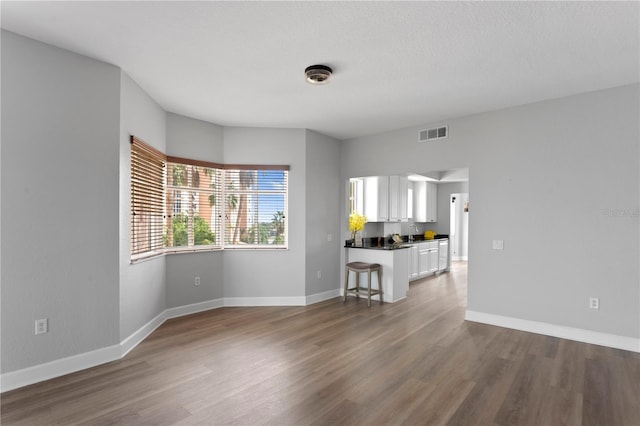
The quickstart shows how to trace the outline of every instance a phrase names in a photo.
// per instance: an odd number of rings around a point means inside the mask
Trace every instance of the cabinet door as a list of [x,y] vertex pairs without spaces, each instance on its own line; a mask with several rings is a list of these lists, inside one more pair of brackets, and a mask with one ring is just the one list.
[[426,196],[426,182],[420,181],[414,183],[414,188],[413,195],[414,193],[413,207],[413,218],[414,222],[426,222],[427,213],[426,212],[426,207],[427,203]]
[[363,202],[364,206],[364,213],[369,222],[384,222],[388,221],[389,195],[389,179],[385,176],[372,176],[364,178],[364,198]]
[[408,221],[407,204],[408,178],[400,176],[389,176],[389,221]]
[[413,280],[419,277],[419,253],[418,246],[413,246],[409,248],[409,280]]
[[437,184],[429,182],[426,185],[426,222],[437,222]]
[[428,254],[428,272],[430,273],[434,273],[438,271],[439,261],[439,254],[437,246],[429,249]]
[[420,244],[419,247],[419,276],[423,276],[429,274],[429,252],[427,244]]
[[398,182],[399,200],[399,221],[408,221],[408,178],[404,177],[400,177]]

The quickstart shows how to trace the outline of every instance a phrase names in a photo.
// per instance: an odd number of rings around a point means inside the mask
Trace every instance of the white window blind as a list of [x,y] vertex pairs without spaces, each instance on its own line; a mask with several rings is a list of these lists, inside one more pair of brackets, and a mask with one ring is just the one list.
[[165,158],[164,154],[132,135],[131,140],[131,251],[132,260],[154,255],[163,250],[164,205]]

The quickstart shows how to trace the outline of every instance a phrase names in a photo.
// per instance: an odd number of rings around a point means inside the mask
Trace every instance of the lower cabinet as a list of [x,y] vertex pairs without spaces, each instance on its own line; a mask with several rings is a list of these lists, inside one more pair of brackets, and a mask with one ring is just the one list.
[[439,272],[448,269],[448,239],[442,239],[416,244],[409,249],[409,280],[413,280]]
[[417,244],[409,248],[409,280],[413,280],[419,278],[419,249]]

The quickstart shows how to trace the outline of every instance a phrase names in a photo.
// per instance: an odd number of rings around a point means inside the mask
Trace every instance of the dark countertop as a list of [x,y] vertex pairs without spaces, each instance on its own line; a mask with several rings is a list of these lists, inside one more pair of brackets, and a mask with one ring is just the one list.
[[404,243],[403,244],[397,245],[387,245],[379,246],[375,245],[353,246],[349,246],[345,245],[345,248],[363,249],[376,250],[393,250],[410,248],[411,246],[410,244]]
[[368,249],[377,250],[390,250],[405,249],[417,244],[428,242],[433,242],[442,239],[448,239],[448,234],[439,234],[432,240],[425,240],[422,235],[414,236],[414,241],[408,241],[408,236],[402,236],[404,242],[397,244],[392,244],[384,239],[385,238],[378,239],[378,237],[364,238],[362,246],[352,246],[347,244],[352,240],[347,240],[344,247],[347,248]]

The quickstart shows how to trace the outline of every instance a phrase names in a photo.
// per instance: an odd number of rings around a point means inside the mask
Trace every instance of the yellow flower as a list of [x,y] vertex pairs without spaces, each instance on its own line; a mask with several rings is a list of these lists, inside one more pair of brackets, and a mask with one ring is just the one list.
[[349,217],[349,229],[352,233],[355,232],[363,230],[366,223],[367,223],[367,219],[365,216],[358,213],[352,213]]

